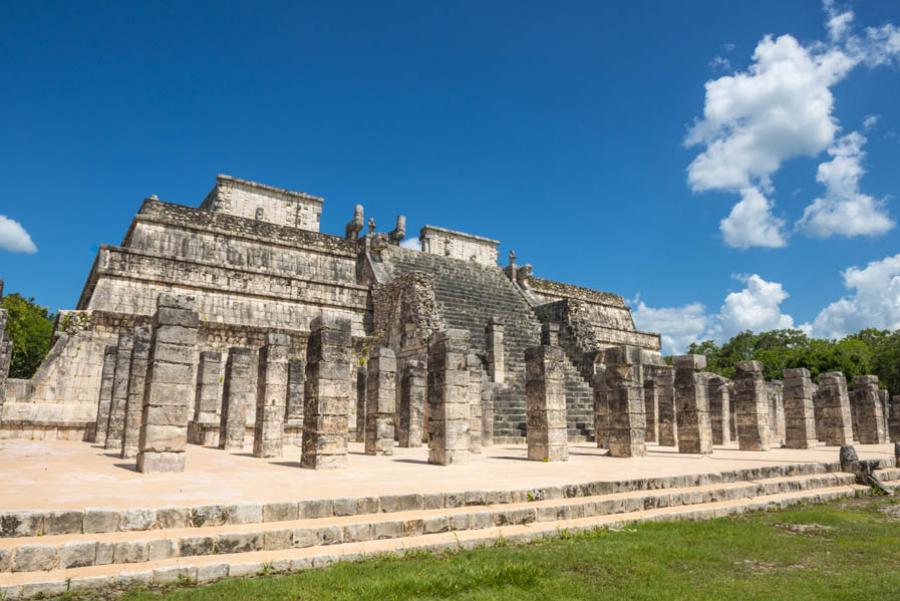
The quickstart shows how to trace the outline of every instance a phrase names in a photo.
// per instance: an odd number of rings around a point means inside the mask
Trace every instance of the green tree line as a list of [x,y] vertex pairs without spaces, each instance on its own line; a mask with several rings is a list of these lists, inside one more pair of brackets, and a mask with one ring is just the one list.
[[4,296],[0,301],[0,307],[8,312],[7,331],[13,343],[13,351],[10,367],[9,378],[31,378],[49,351],[55,317],[47,308],[37,304],[33,298],[26,298],[17,293]]
[[873,374],[878,376],[881,386],[890,390],[892,394],[900,394],[900,331],[866,329],[837,340],[830,340],[811,338],[800,330],[782,329],[756,334],[750,331],[741,332],[721,345],[709,340],[691,344],[687,353],[707,355],[708,370],[730,378],[734,376],[734,366],[736,362],[746,360],[757,360],[763,363],[766,379],[781,379],[783,368],[808,368],[814,380],[822,373],[832,371],[842,371],[852,386],[852,378],[857,375]]

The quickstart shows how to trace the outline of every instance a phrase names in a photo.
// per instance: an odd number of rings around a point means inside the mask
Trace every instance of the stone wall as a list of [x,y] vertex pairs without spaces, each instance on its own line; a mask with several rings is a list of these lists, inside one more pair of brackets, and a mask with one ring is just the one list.
[[464,260],[490,266],[496,265],[498,256],[497,247],[500,241],[428,225],[421,229],[420,238],[422,252]]
[[225,175],[219,175],[216,179],[216,184],[200,205],[202,209],[292,227],[318,232],[324,199],[301,192],[297,192],[240,179]]

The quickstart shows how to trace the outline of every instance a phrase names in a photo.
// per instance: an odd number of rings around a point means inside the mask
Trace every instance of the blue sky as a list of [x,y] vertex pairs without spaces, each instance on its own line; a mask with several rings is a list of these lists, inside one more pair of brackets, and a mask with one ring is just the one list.
[[143,198],[154,193],[166,201],[197,205],[220,172],[326,197],[321,230],[340,234],[357,201],[387,230],[402,212],[412,233],[426,223],[499,238],[503,257],[511,247],[542,276],[615,292],[631,300],[640,327],[664,332],[667,350],[680,350],[693,339],[726,337],[739,330],[802,325],[815,335],[834,336],[866,326],[900,328],[900,248],[897,168],[900,148],[900,3],[863,0],[851,3],[786,2],[598,2],[308,3],[0,3],[0,174],[0,274],[8,286],[56,309],[74,306],[100,243],[119,244]]

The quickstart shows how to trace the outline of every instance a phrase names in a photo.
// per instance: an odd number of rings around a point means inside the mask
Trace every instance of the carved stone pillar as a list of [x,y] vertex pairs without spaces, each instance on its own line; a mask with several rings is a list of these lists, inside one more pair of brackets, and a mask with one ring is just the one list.
[[121,456],[124,459],[136,458],[139,451],[140,431],[143,412],[143,403],[146,385],[146,377],[149,360],[152,332],[150,327],[135,327],[133,334],[133,344],[129,374],[128,395],[126,404]]
[[706,367],[706,357],[702,355],[684,355],[672,357],[675,370],[675,395],[678,429],[678,447],[680,453],[703,454],[712,454],[712,431],[709,415],[709,404],[707,394],[707,375],[700,372]]
[[263,458],[280,457],[284,449],[284,421],[287,408],[288,378],[288,351],[291,337],[282,333],[268,333],[266,341],[266,345],[260,349],[258,362],[256,406],[253,453],[255,457]]
[[393,350],[387,347],[375,347],[367,360],[367,375],[365,445],[365,453],[369,455],[393,455],[395,433],[394,428],[394,418],[396,411],[396,381],[397,361]]
[[737,433],[740,450],[749,450],[760,451],[769,449],[771,431],[769,425],[769,418],[770,412],[762,363],[758,361],[745,361],[736,363],[734,383],[736,402]]
[[247,413],[249,406],[255,401],[255,392],[251,382],[252,356],[251,349],[243,347],[230,347],[226,364],[220,422],[219,448],[228,451],[239,451],[243,449],[245,442]]
[[429,346],[429,353],[427,379],[428,383],[428,407],[429,463],[444,465],[467,463],[470,459],[469,425],[470,421],[469,378],[466,361],[469,350],[469,332],[461,329],[450,329],[434,335]]

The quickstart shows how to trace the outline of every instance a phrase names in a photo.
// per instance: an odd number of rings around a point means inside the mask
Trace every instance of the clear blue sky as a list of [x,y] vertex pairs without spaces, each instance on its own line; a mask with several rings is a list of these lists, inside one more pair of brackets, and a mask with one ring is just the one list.
[[[704,336],[726,321],[725,295],[753,287],[733,274],[755,275],[790,295],[775,303],[779,317],[790,315],[794,325],[813,321],[826,306],[855,291],[846,289],[840,273],[900,253],[898,227],[874,234],[816,237],[794,230],[805,208],[825,190],[815,178],[817,166],[831,158],[824,148],[786,158],[767,183],[753,182],[773,202],[772,213],[784,221],[785,245],[730,245],[719,226],[742,193],[721,186],[693,191],[687,168],[706,146],[685,147],[684,139],[704,110],[706,81],[747,70],[763,36],[788,34],[814,54],[816,41],[828,45],[827,14],[819,2],[340,2],[318,3],[86,2],[0,2],[0,170],[0,214],[22,225],[38,249],[36,253],[0,251],[0,274],[7,286],[55,309],[74,306],[100,243],[119,244],[143,198],[154,193],[166,201],[197,205],[220,172],[326,197],[321,231],[340,234],[357,201],[388,230],[398,212],[407,215],[410,233],[427,223],[501,239],[502,256],[511,248],[541,276],[611,291],[646,303],[643,325],[661,327],[695,303],[703,303]],[[835,140],[854,130],[867,136],[860,187],[894,220],[899,219],[900,73],[890,56],[885,64],[856,66],[831,86]],[[849,4],[859,36],[867,26],[900,24],[900,3],[867,0]],[[900,308],[900,285],[882,290]],[[651,309],[671,308],[662,318]]]

